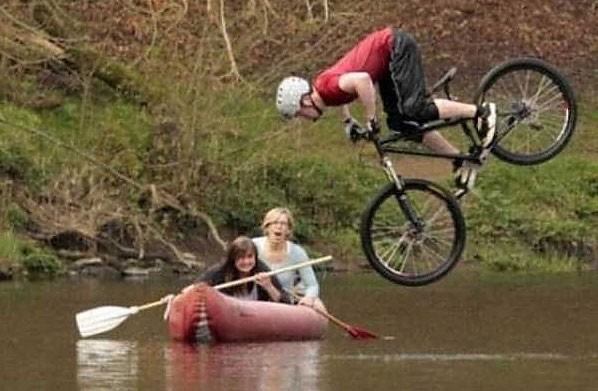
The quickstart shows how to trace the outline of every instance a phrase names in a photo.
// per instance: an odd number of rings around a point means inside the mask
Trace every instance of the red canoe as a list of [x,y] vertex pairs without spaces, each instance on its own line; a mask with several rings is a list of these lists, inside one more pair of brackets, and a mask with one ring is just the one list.
[[191,343],[198,342],[237,342],[311,340],[323,338],[328,324],[327,319],[309,307],[260,301],[238,299],[221,293],[211,287],[205,286],[199,286],[176,296],[172,302],[168,318],[169,334],[175,340]]

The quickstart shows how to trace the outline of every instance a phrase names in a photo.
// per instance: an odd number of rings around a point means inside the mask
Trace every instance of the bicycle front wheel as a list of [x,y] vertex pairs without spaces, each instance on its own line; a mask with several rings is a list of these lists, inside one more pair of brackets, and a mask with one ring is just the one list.
[[363,250],[369,262],[377,272],[394,283],[410,286],[419,286],[431,283],[446,275],[457,263],[464,248],[466,237],[465,222],[459,205],[455,198],[445,190],[432,182],[416,179],[406,179],[403,191],[410,209],[416,217],[415,223],[408,218],[399,204],[399,198],[401,194],[394,184],[389,184],[374,198],[362,215],[360,233]]
[[497,127],[497,141],[491,152],[502,160],[519,165],[530,165],[544,162],[559,154],[568,143],[574,131],[577,113],[577,109],[574,94],[567,80],[553,66],[534,58],[523,58],[508,61],[492,69],[482,80],[475,97],[475,103],[492,102],[496,104],[498,116]]

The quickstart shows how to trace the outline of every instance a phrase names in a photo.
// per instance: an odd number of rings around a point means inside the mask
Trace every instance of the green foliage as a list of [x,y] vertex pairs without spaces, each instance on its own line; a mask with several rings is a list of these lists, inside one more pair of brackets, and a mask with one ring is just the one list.
[[0,259],[4,259],[8,260],[15,261],[19,259],[22,253],[22,245],[21,241],[17,239],[11,231],[5,231],[0,233]]
[[284,155],[267,160],[261,165],[251,166],[241,173],[230,170],[231,176],[226,184],[222,184],[227,188],[214,189],[216,198],[213,211],[222,217],[226,224],[246,232],[257,225],[266,211],[276,206],[285,206],[296,212],[298,223],[295,234],[301,240],[316,240],[320,230],[331,230],[354,226],[360,215],[367,197],[372,194],[377,182],[380,178],[379,174],[360,169],[342,163],[338,163],[318,157],[300,155],[292,157]]
[[512,228],[521,227],[514,232],[531,229],[535,232],[546,234],[569,234],[575,236],[588,236],[595,232],[598,215],[598,162],[583,158],[571,156],[560,158],[537,167],[522,167],[497,163],[480,179],[479,188],[484,195],[469,207],[471,223],[480,223],[479,229],[493,235],[493,231],[503,233],[507,227],[513,232]]
[[320,250],[323,255],[330,254],[334,254],[335,258],[346,263],[357,260],[365,260],[361,247],[361,243],[359,238],[357,226],[332,229],[322,229],[318,232],[316,248]]
[[534,248],[520,241],[505,237],[497,240],[489,240],[487,239],[477,243],[475,251],[475,259],[490,270],[501,272],[529,272],[540,271],[559,272],[579,270],[583,266],[580,260],[565,256],[561,253],[555,251],[545,252],[534,251]]
[[0,147],[0,176],[6,177],[12,180],[25,182],[32,186],[40,183],[43,177],[42,173],[35,165],[26,152],[25,152],[18,146],[14,146],[9,150]]
[[[43,113],[45,131],[52,132],[55,137],[79,150],[98,158],[106,163],[110,161],[112,166],[118,166],[122,172],[135,177],[140,173],[148,146],[149,129],[151,124],[146,112],[131,104],[118,100],[105,104],[83,105],[78,101],[70,99],[59,108],[50,112]],[[71,160],[80,160],[81,156],[75,156],[71,153],[62,157]],[[64,148],[52,146],[53,153],[64,154]]]
[[62,269],[61,263],[53,255],[36,250],[23,255],[20,261],[26,275],[34,277],[41,276],[52,276],[58,274]]
[[[24,182],[32,186],[40,184],[45,174],[35,162],[36,151],[36,140],[32,139],[29,134],[23,132],[20,127],[24,126],[33,127],[40,123],[38,117],[29,111],[20,109],[0,102],[0,176]],[[8,124],[4,123],[6,120]]]
[[11,231],[5,231],[0,234],[0,258],[12,262],[12,267],[16,272],[24,275],[33,277],[42,276],[52,276],[61,272],[63,268],[61,263],[56,257],[31,243],[20,238]]
[[[243,89],[230,88],[225,91],[213,90],[209,98],[187,101],[191,96],[181,96],[181,101],[191,104],[187,113],[181,104],[182,128],[163,135],[166,144],[157,151],[153,131],[154,116],[142,109],[120,101],[109,103],[85,103],[69,97],[59,109],[37,113],[0,103],[0,114],[23,125],[42,129],[105,162],[111,161],[111,167],[144,183],[158,183],[173,194],[184,193],[193,205],[213,217],[219,227],[253,235],[259,234],[259,224],[265,211],[277,206],[288,206],[297,216],[296,239],[313,248],[331,250],[344,259],[362,259],[359,239],[356,231],[363,208],[385,181],[382,172],[362,164],[345,138],[337,118],[332,114],[316,124],[297,121],[282,123],[269,103],[253,95],[243,95]],[[551,161],[534,167],[508,165],[494,158],[480,176],[475,192],[465,203],[469,239],[466,258],[478,260],[492,270],[569,270],[579,266],[578,258],[587,259],[578,248],[596,248],[595,236],[598,214],[598,167],[594,160],[566,153]],[[1,126],[0,166],[17,170],[23,178],[48,178],[65,167],[83,167],[82,158],[26,132]],[[28,269],[54,273],[57,269],[51,256],[18,252],[8,258],[18,260]],[[24,226],[27,217],[15,204],[6,208],[5,219],[16,228]],[[153,162],[176,168],[156,177]],[[196,160],[198,164],[187,164],[188,159]],[[366,160],[376,163],[370,155]]]
[[5,219],[8,224],[14,229],[18,230],[24,228],[29,221],[29,217],[25,211],[17,204],[11,201],[8,205],[5,212]]
[[[467,215],[468,227],[476,244],[477,256],[486,261],[494,268],[512,270],[539,267],[553,269],[552,260],[556,258],[565,259],[564,265],[555,267],[571,268],[569,257],[589,261],[589,255],[596,246],[596,233],[598,229],[598,162],[584,157],[571,155],[560,157],[537,167],[525,167],[496,163],[480,177],[476,198],[467,204]],[[486,246],[491,252],[484,251]]]
[[146,111],[126,102],[118,100],[108,103],[85,104],[76,98],[68,98],[57,109],[34,111],[0,103],[0,119],[4,119],[7,123],[0,123],[0,169],[18,169],[18,174],[28,179],[51,176],[63,169],[65,165],[72,167],[85,160],[70,148],[92,156],[98,160],[115,166],[128,175],[135,176],[141,172],[144,160],[149,149],[148,138],[150,133],[151,121]]

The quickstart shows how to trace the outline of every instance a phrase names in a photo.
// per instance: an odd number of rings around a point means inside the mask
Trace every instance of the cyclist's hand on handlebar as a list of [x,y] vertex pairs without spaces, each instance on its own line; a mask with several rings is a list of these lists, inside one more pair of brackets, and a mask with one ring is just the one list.
[[364,131],[360,123],[352,117],[350,117],[342,121],[345,126],[345,132],[348,138],[353,142],[355,142],[361,138]]

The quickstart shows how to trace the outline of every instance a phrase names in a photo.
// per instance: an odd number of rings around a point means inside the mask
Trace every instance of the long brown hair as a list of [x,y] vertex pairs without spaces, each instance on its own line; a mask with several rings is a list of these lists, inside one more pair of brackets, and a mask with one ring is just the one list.
[[[255,274],[257,267],[258,260],[257,257],[257,248],[253,241],[248,236],[239,236],[230,243],[227,249],[224,262],[222,266],[225,281],[232,281],[241,278],[239,271],[235,264],[237,259],[249,255],[253,255],[255,259],[255,266],[250,270],[250,275]],[[225,290],[226,293],[233,294],[236,292],[243,292],[245,286],[249,292],[253,287],[252,283],[229,288]]]

